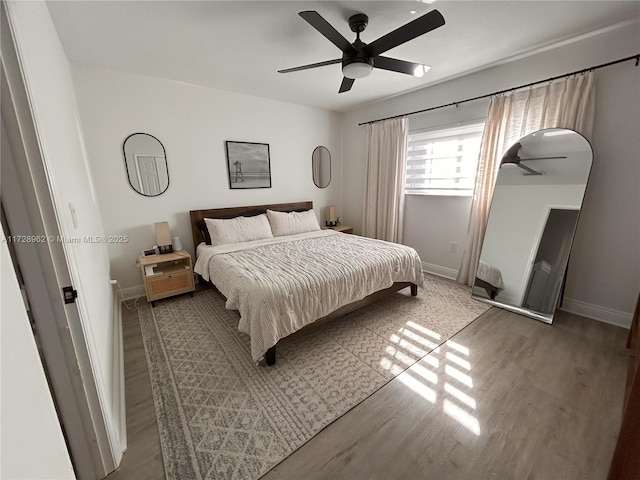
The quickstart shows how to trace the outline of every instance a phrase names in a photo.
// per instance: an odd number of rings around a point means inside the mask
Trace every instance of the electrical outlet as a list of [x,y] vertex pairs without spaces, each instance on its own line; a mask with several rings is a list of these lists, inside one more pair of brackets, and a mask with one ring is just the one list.
[[451,253],[455,253],[457,252],[457,248],[458,246],[457,242],[450,242],[449,248],[449,252]]

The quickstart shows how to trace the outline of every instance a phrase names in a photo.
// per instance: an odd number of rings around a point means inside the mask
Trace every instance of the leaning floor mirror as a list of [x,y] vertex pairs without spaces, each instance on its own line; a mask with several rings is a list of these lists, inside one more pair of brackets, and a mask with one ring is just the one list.
[[474,298],[551,324],[561,297],[569,256],[591,167],[593,155],[589,142],[575,131],[564,129],[545,129],[525,136],[508,149],[502,159],[496,183],[472,293]]

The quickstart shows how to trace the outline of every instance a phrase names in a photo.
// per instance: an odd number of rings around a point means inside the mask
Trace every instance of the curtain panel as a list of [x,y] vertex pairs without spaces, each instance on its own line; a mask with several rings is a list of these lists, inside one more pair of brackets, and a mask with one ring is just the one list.
[[369,124],[367,128],[368,143],[367,148],[367,157],[363,223],[362,227],[363,235],[373,238],[402,244],[404,209],[404,180],[408,133],[408,117],[402,117]]
[[471,208],[464,253],[457,277],[457,283],[473,285],[489,214],[492,196],[502,156],[509,147],[521,138],[540,129],[549,128],[567,128],[582,134],[587,140],[591,139],[595,115],[595,77],[593,72],[550,83],[547,85],[491,98],[482,141]]

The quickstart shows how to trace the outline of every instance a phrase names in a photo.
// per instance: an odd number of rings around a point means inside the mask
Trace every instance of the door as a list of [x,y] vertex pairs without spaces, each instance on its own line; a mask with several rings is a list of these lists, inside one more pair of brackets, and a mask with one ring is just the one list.
[[158,195],[163,191],[160,187],[160,180],[157,166],[157,162],[161,159],[152,155],[147,155],[138,154],[134,155],[136,168],[138,176],[140,190],[143,194],[153,196]]
[[109,438],[78,310],[74,302],[65,303],[62,287],[72,286],[68,262],[60,239],[60,232],[27,96],[3,3],[0,7],[2,44],[0,101],[2,139],[1,143],[0,203],[6,214],[6,224],[13,234],[26,239],[15,243],[11,253],[21,274],[29,304],[35,333],[49,384],[77,477],[81,479],[100,479],[115,468],[115,458],[109,442]]

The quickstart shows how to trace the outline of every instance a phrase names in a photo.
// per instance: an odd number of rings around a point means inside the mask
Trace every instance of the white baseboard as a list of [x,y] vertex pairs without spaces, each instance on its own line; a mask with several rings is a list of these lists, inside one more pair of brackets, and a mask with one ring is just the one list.
[[596,305],[565,297],[563,300],[561,310],[571,313],[580,315],[595,320],[629,329],[631,325],[633,314],[612,309]]
[[118,445],[114,445],[113,451],[115,466],[119,466],[123,455],[127,448],[126,408],[125,397],[124,349],[123,341],[122,318],[122,303],[118,294],[114,294],[113,327],[113,386],[112,409],[114,425],[118,430]]
[[[564,297],[561,310],[606,323],[628,329],[631,327],[633,313],[629,312],[624,312]],[[423,271],[427,273],[453,280],[457,278],[457,270],[429,263],[423,262]]]
[[453,280],[455,280],[458,274],[458,270],[453,269],[432,264],[424,262],[422,262],[423,267],[423,271],[427,273],[442,277]]

